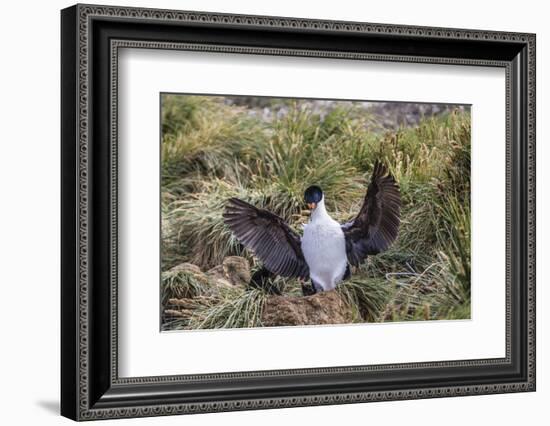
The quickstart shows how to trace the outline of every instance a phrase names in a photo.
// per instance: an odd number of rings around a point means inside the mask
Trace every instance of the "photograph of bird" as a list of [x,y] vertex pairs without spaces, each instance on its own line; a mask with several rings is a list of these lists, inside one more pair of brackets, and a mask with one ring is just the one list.
[[[394,178],[383,164],[377,161],[374,166],[370,183],[359,212],[352,221],[342,224],[332,219],[325,207],[325,199],[322,189],[317,186],[310,186],[304,193],[305,202],[311,211],[309,222],[304,225],[303,237],[294,231],[281,217],[264,209],[260,209],[238,198],[230,198],[227,202],[223,216],[224,221],[239,242],[261,260],[264,268],[272,275],[300,279],[304,295],[332,290],[342,281],[351,277],[350,265],[357,267],[364,262],[369,255],[375,255],[388,249],[397,237],[399,231],[401,200],[399,187]],[[303,285],[306,280],[311,280],[311,288]]]

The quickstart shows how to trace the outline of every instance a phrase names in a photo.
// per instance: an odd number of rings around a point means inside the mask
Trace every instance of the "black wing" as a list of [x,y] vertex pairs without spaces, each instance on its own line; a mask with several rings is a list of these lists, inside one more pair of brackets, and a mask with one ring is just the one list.
[[224,220],[239,241],[256,255],[263,263],[265,268],[271,272],[286,277],[299,277],[305,279],[309,277],[309,269],[302,252],[299,235],[295,232],[278,216],[266,210],[259,209],[237,198],[230,198],[226,206],[223,216]]
[[385,251],[397,237],[399,228],[401,200],[399,188],[393,176],[387,172],[386,167],[377,161],[375,164],[373,174],[363,204],[357,217],[352,221],[342,225],[346,240],[346,248],[348,260],[352,265],[357,266],[369,255]]

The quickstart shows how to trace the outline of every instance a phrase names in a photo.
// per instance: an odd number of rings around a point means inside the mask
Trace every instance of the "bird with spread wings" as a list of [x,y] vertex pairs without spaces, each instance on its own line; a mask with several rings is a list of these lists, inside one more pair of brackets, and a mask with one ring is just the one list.
[[340,282],[350,276],[350,265],[357,266],[364,262],[369,255],[375,255],[384,251],[396,240],[399,232],[401,200],[399,187],[394,178],[383,164],[377,161],[374,166],[370,183],[360,209],[356,217],[348,223],[340,224],[331,218],[324,205],[324,195],[320,187],[314,186],[308,188],[305,192],[305,201],[312,210],[309,223],[304,227],[304,235],[300,236],[282,218],[271,212],[256,207],[238,198],[228,199],[223,215],[224,221],[239,242],[253,253],[262,263],[264,268],[272,274],[284,277],[294,277],[303,280],[311,279],[313,292],[332,290]]

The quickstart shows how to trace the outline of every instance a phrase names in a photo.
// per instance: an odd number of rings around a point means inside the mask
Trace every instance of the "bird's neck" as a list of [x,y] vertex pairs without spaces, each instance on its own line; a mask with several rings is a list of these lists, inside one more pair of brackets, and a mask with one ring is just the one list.
[[325,219],[330,219],[330,217],[327,212],[325,206],[324,197],[317,205],[315,209],[312,211],[311,216],[311,222],[315,222],[324,220]]

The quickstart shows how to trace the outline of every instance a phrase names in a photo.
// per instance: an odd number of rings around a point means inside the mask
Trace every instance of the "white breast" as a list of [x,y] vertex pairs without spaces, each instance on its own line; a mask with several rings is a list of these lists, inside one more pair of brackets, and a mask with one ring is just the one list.
[[347,264],[347,260],[344,235],[339,224],[327,215],[314,221],[305,226],[301,246],[306,261],[309,267],[311,279],[325,291],[334,289],[344,276]]

